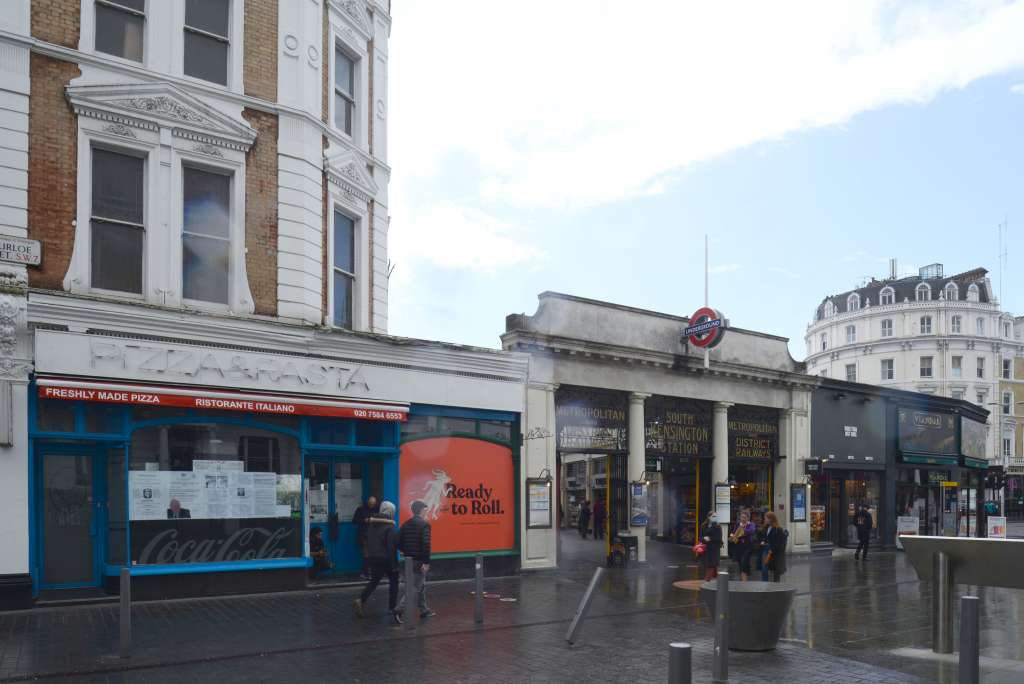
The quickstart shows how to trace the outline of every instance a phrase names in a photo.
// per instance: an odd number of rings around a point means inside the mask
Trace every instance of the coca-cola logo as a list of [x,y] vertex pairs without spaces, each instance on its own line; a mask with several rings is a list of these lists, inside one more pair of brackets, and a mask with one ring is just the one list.
[[223,538],[191,538],[183,539],[178,528],[166,529],[158,533],[141,547],[137,562],[141,564],[168,564],[221,562],[228,561],[273,559],[286,557],[288,550],[288,542],[295,529],[277,528],[272,530],[264,527],[244,527]]

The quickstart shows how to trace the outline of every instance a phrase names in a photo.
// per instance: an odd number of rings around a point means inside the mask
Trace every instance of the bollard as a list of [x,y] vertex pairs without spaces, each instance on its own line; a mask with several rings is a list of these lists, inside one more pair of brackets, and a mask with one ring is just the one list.
[[581,600],[576,613],[570,625],[566,635],[566,640],[570,645],[575,644],[579,630],[582,626],[583,621],[588,610],[593,593],[603,572],[603,568],[599,566],[595,570],[595,572],[584,595]]
[[729,572],[718,572],[714,624],[714,632],[715,636],[712,681],[716,683],[728,682],[729,616]]
[[481,624],[484,622],[483,609],[483,554],[477,554],[475,562],[475,594],[474,619],[476,624]]
[[132,637],[131,614],[131,591],[130,568],[122,567],[120,571],[120,595],[119,600],[120,610],[119,625],[120,631],[119,658],[130,658],[130,653]]
[[960,629],[959,678],[959,684],[980,684],[980,663],[979,598],[972,596],[962,596],[961,601]]
[[415,625],[415,618],[417,611],[415,604],[416,599],[413,594],[415,582],[414,577],[414,559],[410,556],[405,556],[404,561],[405,589],[402,604],[406,629],[414,629]]
[[677,642],[670,644],[669,655],[669,663],[668,680],[669,684],[692,684],[692,673],[691,646],[687,643]]
[[948,654],[953,652],[952,630],[953,626],[953,577],[948,555],[943,552],[938,552],[933,555],[932,582],[932,623],[933,653]]

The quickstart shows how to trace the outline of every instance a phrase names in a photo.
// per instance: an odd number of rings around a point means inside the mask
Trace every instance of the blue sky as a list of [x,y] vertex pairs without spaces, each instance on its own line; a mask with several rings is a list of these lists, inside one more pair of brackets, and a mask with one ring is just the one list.
[[[1024,4],[995,2],[942,6],[935,3],[811,3],[792,16],[750,17],[758,30],[736,37],[728,15],[677,17],[678,5],[653,3],[643,16],[623,14],[619,3],[561,1],[552,12],[495,14],[497,4],[395,2],[390,61],[391,258],[395,268],[391,284],[390,333],[496,347],[507,313],[534,312],[537,294],[548,289],[686,316],[703,303],[703,235],[711,236],[711,301],[734,325],[789,337],[793,357],[803,359],[803,330],[820,298],[888,272],[888,258],[897,258],[901,272],[933,262],[944,262],[947,274],[987,266],[998,293],[997,226],[1007,219],[1008,267],[1002,277],[1005,309],[1024,314],[1024,234]],[[648,40],[651,48],[608,55],[608,45]],[[686,36],[661,26],[699,25]],[[536,55],[526,45],[555,46]],[[437,59],[421,59],[432,45]]]

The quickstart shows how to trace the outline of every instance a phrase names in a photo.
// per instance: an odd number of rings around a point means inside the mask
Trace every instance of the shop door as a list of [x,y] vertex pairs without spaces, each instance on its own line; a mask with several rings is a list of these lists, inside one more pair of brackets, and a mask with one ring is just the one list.
[[37,449],[37,510],[41,589],[67,589],[99,586],[103,576],[101,572],[106,525],[105,469],[98,462],[103,458],[90,449],[60,448],[54,447]]
[[378,461],[355,458],[339,455],[314,456],[307,463],[307,497],[309,512],[310,529],[316,527],[320,529],[335,574],[358,574],[362,567],[362,555],[357,540],[357,527],[352,520],[357,508],[372,495],[380,500],[382,488],[382,464]]

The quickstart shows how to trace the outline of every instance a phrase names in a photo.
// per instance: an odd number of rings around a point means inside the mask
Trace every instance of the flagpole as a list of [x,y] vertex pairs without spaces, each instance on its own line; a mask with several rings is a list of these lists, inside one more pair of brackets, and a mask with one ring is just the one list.
[[[709,307],[709,298],[708,294],[709,284],[709,273],[708,240],[708,235],[705,233],[705,286],[704,290],[705,298],[704,306]],[[706,371],[710,368],[709,353],[709,349],[705,347],[704,350],[704,367]]]

